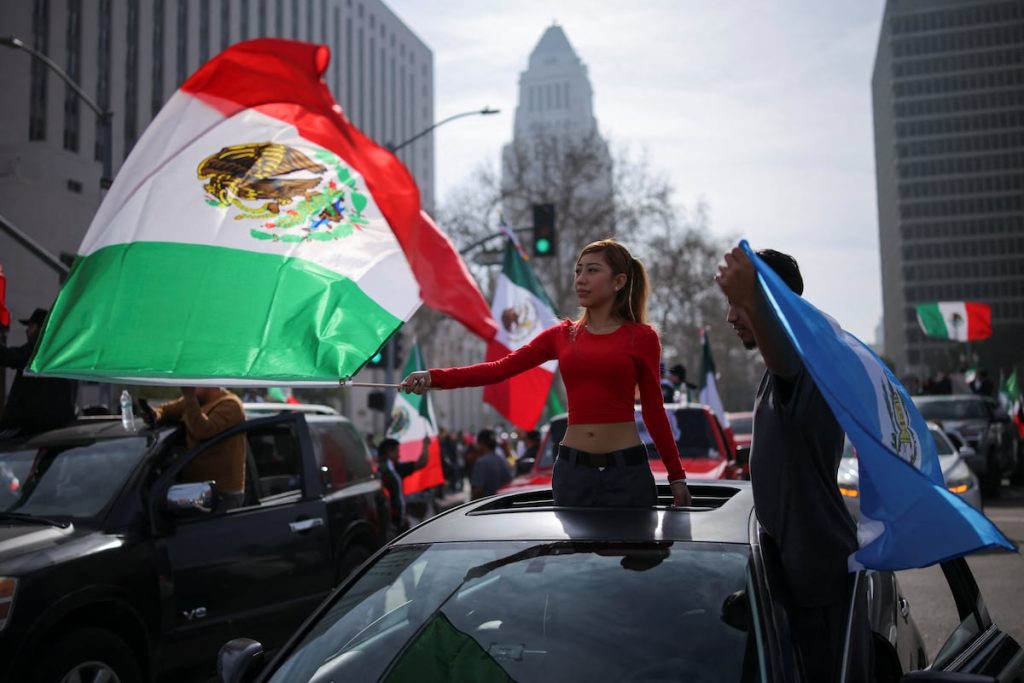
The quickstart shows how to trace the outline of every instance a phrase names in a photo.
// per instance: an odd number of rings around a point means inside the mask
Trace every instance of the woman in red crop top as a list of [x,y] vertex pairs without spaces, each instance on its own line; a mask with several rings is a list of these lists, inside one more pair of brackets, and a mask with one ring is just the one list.
[[634,417],[635,388],[639,386],[644,422],[667,469],[675,506],[689,505],[691,501],[678,451],[664,408],[660,384],[660,343],[656,332],[645,323],[648,286],[645,268],[624,246],[613,240],[601,240],[584,248],[576,264],[575,288],[583,314],[578,321],[564,321],[546,330],[525,345],[497,361],[462,367],[414,372],[402,381],[401,390],[421,394],[429,388],[448,389],[496,383],[548,361],[557,358],[566,388],[569,408],[568,427],[559,448],[552,481],[555,505],[573,506],[649,506],[657,504],[656,486],[648,464],[647,451],[639,436]]

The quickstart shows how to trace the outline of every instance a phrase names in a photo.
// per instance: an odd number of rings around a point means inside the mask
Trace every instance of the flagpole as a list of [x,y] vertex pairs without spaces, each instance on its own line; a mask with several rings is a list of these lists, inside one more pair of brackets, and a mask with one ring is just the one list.
[[374,388],[384,388],[397,389],[402,385],[395,383],[357,382],[352,380],[341,379],[339,381],[339,385],[349,387]]

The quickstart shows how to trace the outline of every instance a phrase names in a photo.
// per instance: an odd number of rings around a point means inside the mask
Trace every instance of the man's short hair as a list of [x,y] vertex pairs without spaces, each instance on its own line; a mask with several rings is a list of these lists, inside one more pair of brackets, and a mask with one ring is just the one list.
[[382,456],[387,455],[393,450],[397,450],[400,445],[398,441],[392,438],[384,438],[379,444],[377,448],[378,454]]
[[497,443],[495,433],[489,429],[483,429],[478,432],[476,439],[477,443],[491,449],[495,449],[497,447]]
[[804,284],[797,261],[790,255],[771,249],[763,249],[756,252],[759,257],[783,280],[790,289],[798,295],[802,295],[804,288]]

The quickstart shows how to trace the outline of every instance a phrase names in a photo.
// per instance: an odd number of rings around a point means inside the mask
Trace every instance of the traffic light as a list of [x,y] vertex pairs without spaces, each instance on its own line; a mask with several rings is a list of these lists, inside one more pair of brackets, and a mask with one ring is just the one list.
[[403,367],[402,359],[403,347],[401,331],[396,331],[385,345],[380,348],[367,362],[365,367],[380,368],[384,368],[386,363],[385,359],[387,354],[387,345],[392,344],[392,368],[397,369]]
[[553,257],[556,253],[555,208],[554,204],[536,204],[532,206],[533,212],[533,252],[535,257]]

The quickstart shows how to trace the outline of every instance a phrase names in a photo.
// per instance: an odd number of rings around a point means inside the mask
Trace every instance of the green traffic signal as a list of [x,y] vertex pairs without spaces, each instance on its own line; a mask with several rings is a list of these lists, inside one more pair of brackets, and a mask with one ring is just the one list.
[[542,255],[547,254],[551,251],[551,244],[549,240],[544,238],[536,240],[535,246],[535,250],[538,255]]

